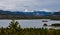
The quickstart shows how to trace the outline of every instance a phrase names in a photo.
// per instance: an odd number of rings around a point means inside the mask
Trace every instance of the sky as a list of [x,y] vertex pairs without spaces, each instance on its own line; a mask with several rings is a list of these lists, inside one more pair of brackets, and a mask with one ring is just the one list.
[[0,10],[4,10],[15,11],[24,11],[25,9],[30,10],[46,10],[44,9],[54,11],[60,11],[60,0],[0,0]]

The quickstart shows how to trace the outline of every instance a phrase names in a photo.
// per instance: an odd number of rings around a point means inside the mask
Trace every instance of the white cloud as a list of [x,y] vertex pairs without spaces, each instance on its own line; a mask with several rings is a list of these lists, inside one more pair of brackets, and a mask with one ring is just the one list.
[[29,6],[34,4],[30,3],[32,4],[29,3],[33,0],[0,0],[0,9],[7,10],[19,10],[27,8],[24,6]]
[[60,10],[59,8],[60,8],[59,4],[60,4],[60,2],[59,2],[60,0],[4,0],[0,0],[0,9],[7,10],[21,10],[30,9],[30,10],[34,9],[32,10],[37,9],[45,9],[43,8],[51,9],[54,10],[52,9],[56,10],[54,9]]
[[10,2],[5,1],[1,1],[0,4],[0,9],[7,10],[11,10],[15,8],[16,7],[15,4],[14,4]]
[[45,8],[43,10],[39,10],[41,11],[52,12],[54,12]]

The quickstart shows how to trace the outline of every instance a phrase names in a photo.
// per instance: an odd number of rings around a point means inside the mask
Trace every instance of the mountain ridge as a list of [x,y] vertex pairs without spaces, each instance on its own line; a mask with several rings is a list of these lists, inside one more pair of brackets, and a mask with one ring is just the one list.
[[7,11],[0,10],[0,14],[4,14],[13,15],[26,15],[37,16],[41,16],[50,15],[54,12],[52,12],[40,11],[28,12],[16,11],[15,12]]

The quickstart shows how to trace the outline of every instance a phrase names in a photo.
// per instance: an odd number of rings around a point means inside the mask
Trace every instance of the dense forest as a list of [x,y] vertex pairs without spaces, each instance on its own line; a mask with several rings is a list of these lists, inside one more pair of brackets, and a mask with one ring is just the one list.
[[21,28],[21,27],[18,22],[19,21],[12,20],[9,24],[9,26],[5,28],[3,27],[0,28],[0,35],[60,35],[60,29],[53,29],[41,28]]

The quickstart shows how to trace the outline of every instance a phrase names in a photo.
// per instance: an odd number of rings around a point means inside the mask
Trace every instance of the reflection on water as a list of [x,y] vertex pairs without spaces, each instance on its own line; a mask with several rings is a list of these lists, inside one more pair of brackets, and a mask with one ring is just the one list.
[[[53,23],[60,23],[60,21],[56,21],[48,19],[36,19],[32,20],[15,20],[18,21],[22,28],[30,27],[28,28],[33,27],[34,28],[35,27],[39,28],[43,27],[43,24],[46,23],[48,24],[46,25],[49,25]],[[7,27],[11,21],[12,20],[0,20],[0,27],[3,27],[1,26],[6,27]],[[42,22],[43,20],[47,20],[49,22]]]

